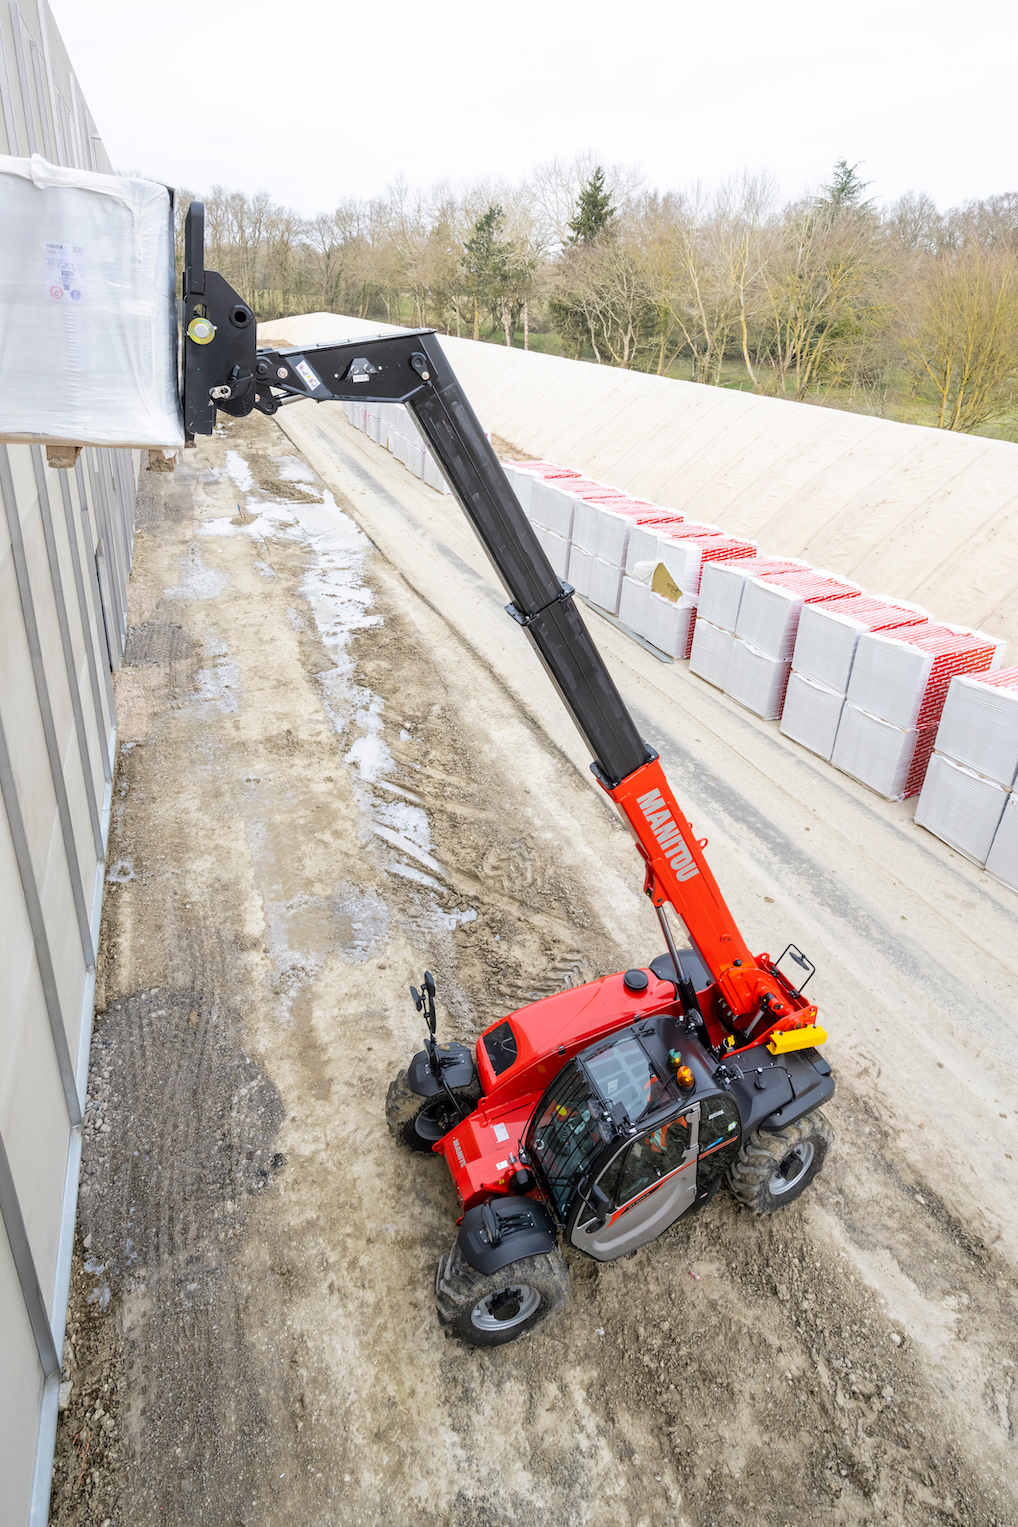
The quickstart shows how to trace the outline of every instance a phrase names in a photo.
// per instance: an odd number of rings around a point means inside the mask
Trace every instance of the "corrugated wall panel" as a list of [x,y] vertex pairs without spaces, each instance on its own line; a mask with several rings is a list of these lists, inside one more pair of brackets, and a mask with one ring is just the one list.
[[[41,1527],[46,1522],[77,1180],[104,864],[112,786],[115,728],[111,672],[122,660],[127,620],[126,584],[132,559],[137,454],[87,449],[70,472],[51,470],[40,446],[0,445],[0,945],[4,998],[0,1015],[0,1256],[0,1527]],[[103,171],[112,169],[45,0],[0,0],[0,151],[22,156],[37,151],[62,164]]]

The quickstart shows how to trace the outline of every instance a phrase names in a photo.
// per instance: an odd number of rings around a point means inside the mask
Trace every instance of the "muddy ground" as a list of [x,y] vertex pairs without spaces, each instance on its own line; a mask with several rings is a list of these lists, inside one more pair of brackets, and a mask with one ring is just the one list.
[[117,679],[120,745],[52,1519],[55,1527],[296,1527],[485,1527],[590,1524],[786,1527],[877,1522],[1002,1527],[1015,1522],[1015,1268],[993,1236],[959,1215],[852,1064],[829,1112],[840,1142],[805,1199],[762,1223],[724,1197],[635,1256],[606,1267],[573,1255],[571,1307],[547,1334],[486,1354],[445,1341],[432,1311],[432,1269],[454,1236],[455,1201],[442,1163],[400,1156],[383,1124],[386,1084],[420,1041],[406,986],[428,965],[438,976],[442,1033],[464,1039],[526,999],[659,952],[626,833],[511,686],[445,616],[439,594],[380,555],[308,466],[273,422],[237,422],[186,455],[176,474],[143,474],[127,659]]

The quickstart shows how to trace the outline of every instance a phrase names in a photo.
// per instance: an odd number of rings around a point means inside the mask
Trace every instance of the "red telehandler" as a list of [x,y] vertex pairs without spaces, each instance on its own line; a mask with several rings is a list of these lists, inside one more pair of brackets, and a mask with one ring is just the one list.
[[[833,1136],[818,1108],[835,1090],[830,1068],[816,1048],[826,1037],[803,990],[815,967],[793,944],[776,960],[749,950],[706,862],[701,843],[674,798],[656,753],[640,736],[575,605],[572,588],[556,577],[431,329],[296,350],[257,349],[254,314],[221,276],[203,267],[203,208],[193,202],[186,222],[182,375],[184,422],[188,436],[212,433],[217,409],[239,418],[256,409],[268,415],[297,400],[379,399],[406,404],[511,597],[506,611],[527,632],[593,756],[592,773],[630,825],[667,950],[644,967],[613,974],[510,1013],[481,1033],[475,1049],[436,1041],[435,982],[429,972],[411,994],[428,1027],[426,1045],[390,1085],[385,1111],[393,1137],[409,1150],[444,1155],[463,1211],[455,1245],[439,1262],[434,1287],[439,1318],[448,1332],[477,1347],[508,1343],[549,1319],[565,1304],[569,1279],[559,1240],[600,1261],[614,1260],[659,1237],[681,1215],[705,1204],[725,1181],[738,1200],[759,1213],[771,1213],[796,1199],[821,1169]],[[676,948],[667,908],[684,924],[689,944]]]

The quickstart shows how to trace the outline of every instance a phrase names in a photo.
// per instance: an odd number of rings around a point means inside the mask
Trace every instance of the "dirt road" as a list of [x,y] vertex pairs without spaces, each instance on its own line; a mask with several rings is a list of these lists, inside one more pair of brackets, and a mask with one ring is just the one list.
[[830,1111],[837,1151],[808,1197],[763,1224],[726,1199],[618,1265],[571,1259],[573,1302],[550,1334],[489,1354],[444,1341],[432,1311],[432,1269],[453,1237],[455,1206],[442,1164],[399,1156],[383,1125],[386,1084],[420,1041],[406,986],[427,965],[437,974],[444,1034],[465,1039],[530,996],[652,957],[660,945],[628,836],[589,781],[583,751],[456,509],[325,409],[229,426],[173,474],[144,477],[127,665],[118,677],[120,755],[66,1374],[71,1384],[58,1438],[53,1523],[177,1527],[493,1527],[556,1524],[713,1527],[1016,1522],[1015,1086],[1014,899],[918,829],[675,666],[661,664],[602,620],[592,624],[645,731],[660,749],[752,945],[778,951],[791,937],[812,955],[841,1089]]

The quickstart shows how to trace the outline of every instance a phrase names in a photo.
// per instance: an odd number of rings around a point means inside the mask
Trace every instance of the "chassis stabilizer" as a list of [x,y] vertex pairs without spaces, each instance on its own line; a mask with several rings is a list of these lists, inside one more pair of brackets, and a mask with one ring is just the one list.
[[522,1196],[492,1199],[466,1212],[460,1224],[458,1244],[463,1257],[480,1273],[490,1274],[517,1260],[550,1252],[557,1244],[557,1231],[549,1211],[537,1201]]

